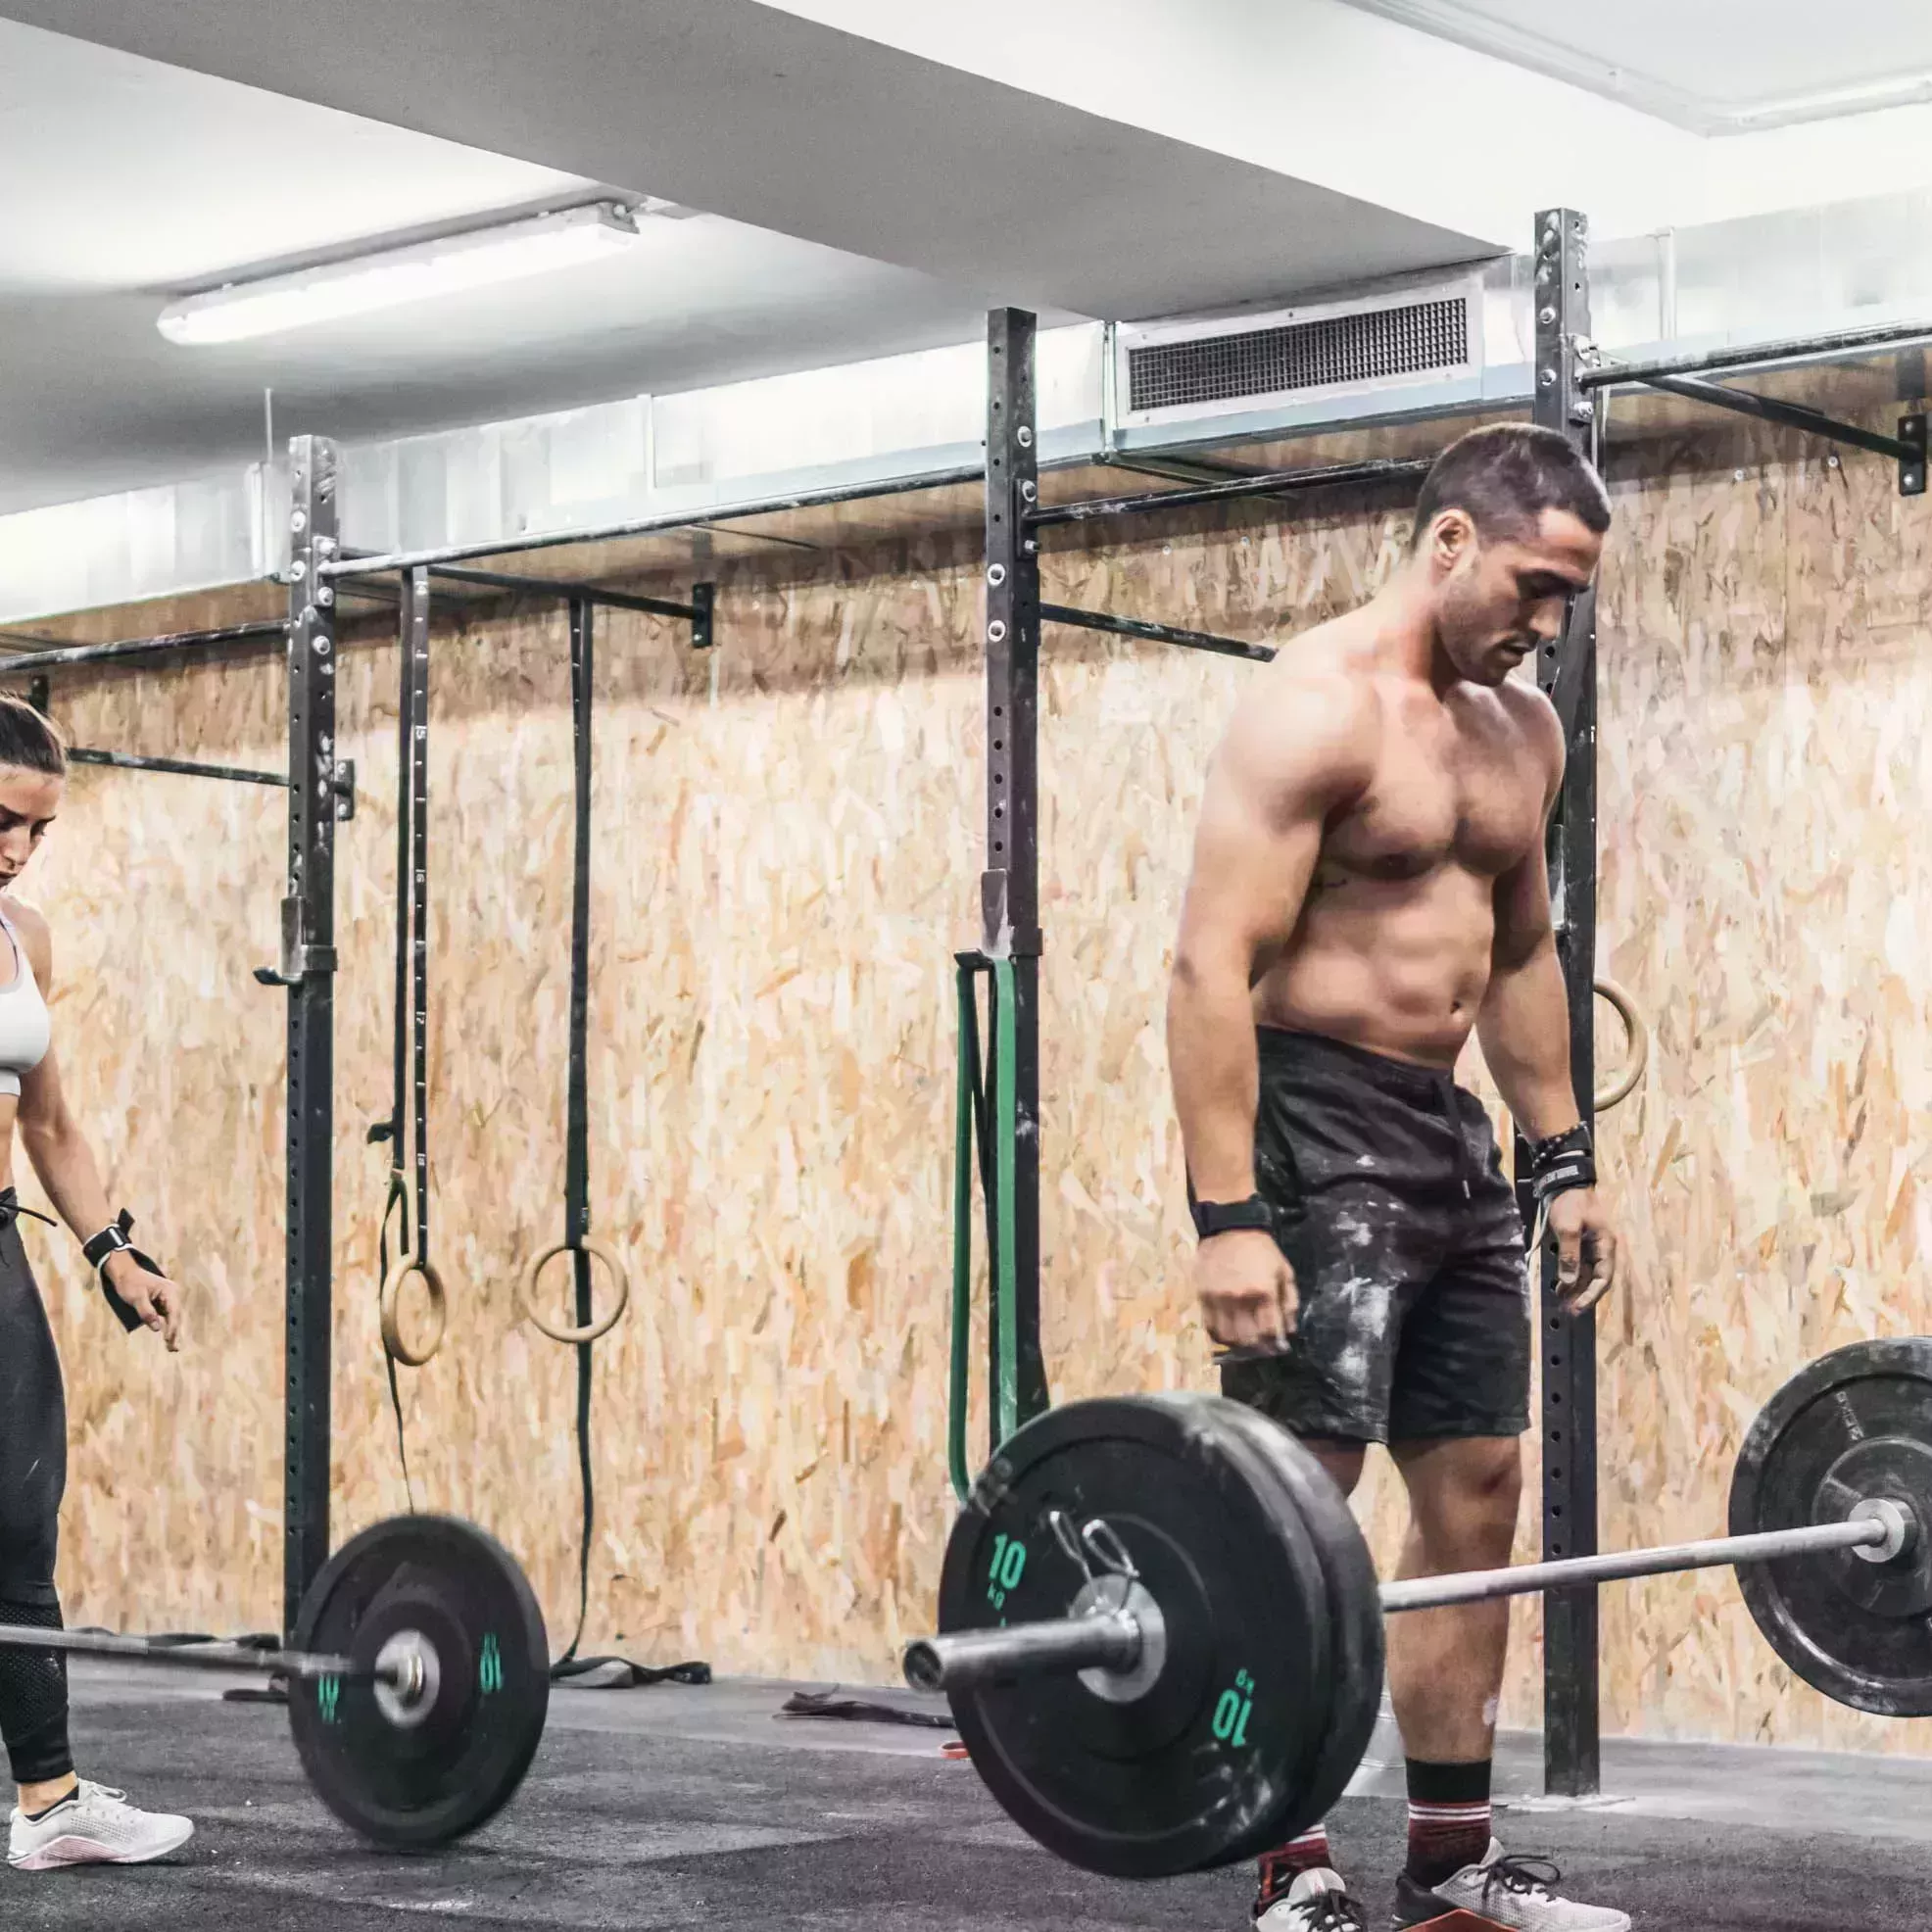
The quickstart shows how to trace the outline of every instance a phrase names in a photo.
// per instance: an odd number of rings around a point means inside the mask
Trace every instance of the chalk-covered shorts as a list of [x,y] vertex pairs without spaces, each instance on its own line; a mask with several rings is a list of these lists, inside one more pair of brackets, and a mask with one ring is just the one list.
[[1260,1028],[1260,1094],[1256,1132],[1256,1183],[1273,1213],[1275,1235],[1297,1275],[1300,1312],[1289,1351],[1280,1357],[1224,1362],[1223,1390],[1303,1436],[1377,1442],[1520,1434],[1527,1427],[1530,1332],[1523,1230],[1482,1103],[1444,1075],[1319,1035]]

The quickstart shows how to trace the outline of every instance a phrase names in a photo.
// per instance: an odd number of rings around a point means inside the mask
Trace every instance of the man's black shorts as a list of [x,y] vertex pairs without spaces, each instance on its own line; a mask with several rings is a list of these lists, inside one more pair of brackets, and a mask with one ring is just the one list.
[[1299,1284],[1299,1316],[1287,1355],[1223,1364],[1223,1390],[1302,1435],[1376,1442],[1519,1434],[1527,1427],[1530,1333],[1522,1227],[1488,1118],[1480,1102],[1443,1075],[1318,1035],[1259,1029],[1260,1092],[1255,1143],[1257,1183]]

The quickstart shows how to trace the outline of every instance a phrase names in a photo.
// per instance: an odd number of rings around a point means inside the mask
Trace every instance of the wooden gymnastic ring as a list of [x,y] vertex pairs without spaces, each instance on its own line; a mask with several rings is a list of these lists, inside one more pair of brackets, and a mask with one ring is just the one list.
[[[379,1298],[380,1329],[386,1352],[393,1361],[405,1367],[418,1368],[428,1363],[440,1350],[447,1328],[447,1296],[440,1275],[432,1262],[404,1252],[395,1263],[382,1283]],[[420,1279],[436,1321],[429,1342],[419,1350],[411,1350],[403,1337],[400,1325],[400,1298],[402,1289],[412,1276]]]
[[1649,1034],[1629,994],[1614,982],[1599,978],[1593,981],[1593,992],[1612,1007],[1621,1021],[1626,1035],[1627,1060],[1621,1072],[1597,1089],[1594,1098],[1594,1112],[1601,1114],[1614,1107],[1630,1094],[1641,1082],[1647,1067],[1650,1046]]
[[[525,1318],[545,1335],[565,1345],[580,1345],[598,1340],[611,1329],[627,1309],[630,1289],[626,1270],[613,1248],[588,1235],[579,1243],[559,1242],[541,1252],[527,1268],[517,1286],[518,1307]],[[544,1269],[557,1256],[575,1252],[579,1247],[605,1267],[616,1289],[613,1303],[604,1316],[579,1326],[553,1325],[537,1309],[535,1299],[536,1284]]]

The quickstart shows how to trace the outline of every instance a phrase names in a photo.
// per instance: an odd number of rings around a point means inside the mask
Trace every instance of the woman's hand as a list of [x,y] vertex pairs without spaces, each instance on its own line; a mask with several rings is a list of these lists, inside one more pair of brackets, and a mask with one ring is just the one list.
[[173,1281],[143,1267],[129,1250],[122,1249],[108,1256],[103,1271],[112,1287],[150,1329],[162,1335],[169,1352],[179,1352],[181,1291]]

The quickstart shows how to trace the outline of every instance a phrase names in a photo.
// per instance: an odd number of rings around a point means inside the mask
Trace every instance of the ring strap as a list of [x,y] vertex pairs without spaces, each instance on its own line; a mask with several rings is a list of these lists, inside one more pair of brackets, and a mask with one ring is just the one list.
[[426,572],[412,572],[406,667],[411,702],[408,768],[411,811],[409,879],[411,1080],[413,1121],[413,1160],[414,1254],[426,1264],[430,1253],[427,1047],[428,845],[429,771],[428,767],[429,687],[428,581]]
[[[593,733],[595,656],[594,606],[587,599],[573,598],[568,606],[573,764],[573,859],[565,1139],[564,1246],[572,1252],[575,1327],[567,1331],[551,1328],[533,1314],[532,1319],[544,1333],[576,1344],[576,1440],[580,1480],[579,1613],[575,1630],[557,1665],[568,1666],[578,1655],[587,1621],[590,1555],[595,1523],[595,1496],[592,1449],[593,1343],[620,1318],[628,1302],[628,1277],[612,1251],[592,1241],[589,1232],[588,1028],[594,749]],[[611,1308],[601,1324],[594,1318],[591,1268],[593,1252],[609,1268],[617,1290]],[[541,1257],[526,1278],[532,1289],[546,1257]],[[534,1293],[525,1295],[526,1309],[534,1303]]]
[[[398,763],[392,1105],[389,1118],[370,1127],[368,1139],[391,1148],[390,1183],[378,1238],[378,1313],[385,1371],[406,1495],[414,1508],[397,1366],[423,1367],[440,1348],[447,1327],[447,1296],[428,1249],[427,1047],[428,768],[430,584],[426,570],[412,570],[405,580],[399,633]],[[411,1275],[422,1279],[437,1321],[427,1346],[411,1347],[402,1333],[399,1311],[400,1292]],[[397,1233],[392,1259],[391,1227]]]

